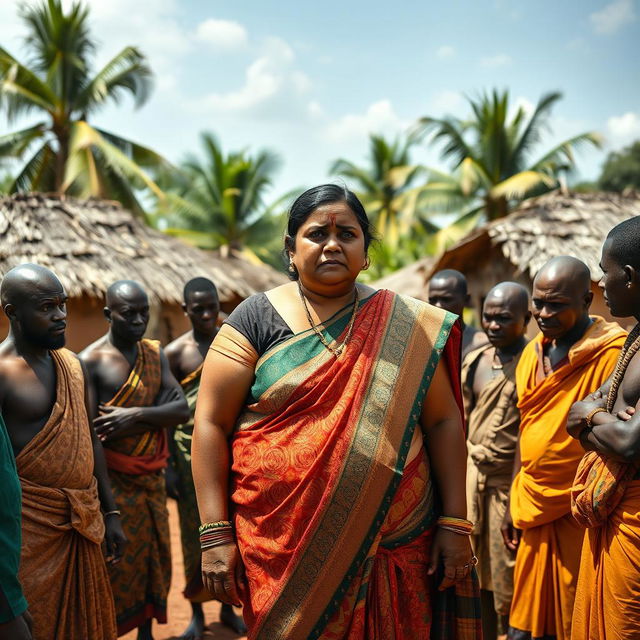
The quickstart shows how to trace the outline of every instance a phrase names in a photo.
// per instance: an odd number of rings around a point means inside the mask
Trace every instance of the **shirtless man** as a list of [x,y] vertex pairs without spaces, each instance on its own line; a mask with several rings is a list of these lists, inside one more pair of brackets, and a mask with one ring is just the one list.
[[468,353],[487,343],[486,335],[481,331],[464,323],[463,316],[464,307],[469,306],[470,298],[467,288],[467,282],[465,276],[458,271],[451,269],[446,269],[435,273],[428,284],[428,303],[451,312],[459,316],[463,328],[462,351],[462,359]]
[[130,539],[130,548],[122,563],[110,571],[116,608],[119,636],[137,627],[139,640],[151,639],[152,617],[166,623],[166,604],[171,574],[170,546],[164,474],[168,455],[166,429],[186,421],[189,416],[188,407],[180,386],[172,374],[167,360],[158,342],[143,339],[149,319],[149,301],[146,293],[137,282],[120,280],[109,287],[106,297],[105,315],[110,325],[109,332],[79,354],[87,368],[89,381],[98,403],[100,416],[94,411],[94,426],[105,447],[107,463],[116,501],[121,512],[124,529]]
[[[581,559],[573,621],[572,638],[595,640],[640,637],[640,513],[640,353],[640,253],[640,217],[634,217],[614,227],[608,235],[602,250],[601,267],[604,274],[599,284],[613,316],[622,317],[634,316],[638,322],[625,343],[614,373],[600,389],[573,405],[568,420],[568,433],[578,440],[587,452],[582,461],[574,486],[573,514],[583,514],[579,521],[588,526]],[[617,479],[600,483],[602,475],[588,473],[604,466],[605,461],[610,473],[621,472]],[[594,506],[594,489],[597,485],[599,493]],[[617,492],[615,501],[610,498],[615,488]]]
[[[185,597],[190,600],[193,614],[190,623],[181,637],[185,640],[201,640],[204,633],[205,621],[202,602],[213,598],[204,589],[202,582],[200,543],[197,526],[199,517],[191,469],[191,445],[193,430],[193,421],[203,362],[213,339],[218,332],[217,319],[221,308],[215,284],[206,278],[199,277],[191,280],[185,284],[183,309],[193,328],[167,346],[165,351],[172,372],[182,387],[190,407],[191,417],[188,422],[175,428],[169,443],[172,454],[171,463],[167,470],[167,494],[177,500],[180,515],[181,537],[186,582]],[[235,614],[231,605],[222,603],[220,621],[242,635],[247,632],[241,617]]]
[[110,486],[102,447],[88,421],[89,391],[81,364],[76,355],[65,349],[66,307],[67,296],[63,286],[52,272],[38,265],[24,264],[9,271],[3,279],[0,293],[3,309],[10,322],[9,336],[0,345],[0,407],[16,458],[17,469],[22,487],[22,552],[20,576],[34,622],[34,636],[40,640],[88,637],[98,640],[112,640],[115,636],[115,618],[108,576],[100,544],[105,537],[108,560],[118,561],[126,541]]
[[488,293],[483,305],[482,324],[490,343],[469,353],[462,366],[462,384],[468,428],[467,500],[469,519],[475,523],[472,539],[474,550],[479,560],[477,568],[481,587],[483,635],[488,640],[495,639],[498,634],[506,634],[513,587],[514,551],[504,547],[501,528],[507,507],[520,420],[517,399],[515,372],[521,353],[527,343],[525,333],[531,317],[528,292],[518,283],[504,282],[497,285]]

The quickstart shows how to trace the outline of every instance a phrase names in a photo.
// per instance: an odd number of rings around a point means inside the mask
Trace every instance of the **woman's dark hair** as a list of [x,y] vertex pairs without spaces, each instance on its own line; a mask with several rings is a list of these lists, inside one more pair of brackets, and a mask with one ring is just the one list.
[[[333,184],[323,184],[307,190],[296,199],[289,210],[284,252],[287,266],[289,262],[288,251],[295,248],[295,236],[300,228],[317,208],[327,204],[339,202],[345,202],[355,215],[363,232],[366,253],[374,237],[370,222],[362,204],[356,195],[344,186]],[[289,276],[297,280],[297,273],[289,271]]]

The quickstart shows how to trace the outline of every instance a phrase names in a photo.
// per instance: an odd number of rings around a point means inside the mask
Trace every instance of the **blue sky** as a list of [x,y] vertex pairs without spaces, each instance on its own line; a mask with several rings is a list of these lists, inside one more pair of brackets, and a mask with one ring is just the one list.
[[[182,0],[90,0],[93,30],[101,44],[97,64],[103,63],[125,45],[137,45],[147,54],[156,73],[156,88],[149,102],[137,112],[128,100],[97,115],[95,122],[158,150],[175,163],[188,152],[198,150],[199,131],[214,131],[226,149],[270,148],[283,159],[272,195],[327,180],[329,163],[338,156],[361,162],[367,153],[367,136],[371,132],[393,135],[409,127],[419,116],[467,115],[465,97],[494,87],[509,89],[514,102],[530,108],[545,91],[560,90],[565,95],[553,113],[549,144],[587,130],[598,130],[606,139],[605,151],[586,151],[577,157],[581,178],[595,178],[607,151],[624,147],[640,135],[640,0],[568,1],[473,0],[376,2],[328,0],[322,3]],[[0,1],[0,44],[19,54],[21,29],[12,0]],[[415,152],[415,160],[444,168],[436,149],[426,144]]]

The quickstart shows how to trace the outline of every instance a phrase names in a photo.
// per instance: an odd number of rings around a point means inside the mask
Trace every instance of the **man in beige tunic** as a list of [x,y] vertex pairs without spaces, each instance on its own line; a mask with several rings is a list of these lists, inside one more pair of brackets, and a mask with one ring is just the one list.
[[482,325],[490,342],[472,351],[465,357],[462,368],[462,381],[468,427],[468,446],[467,495],[469,517],[475,524],[472,543],[479,562],[477,567],[481,585],[483,632],[485,639],[492,640],[506,632],[512,594],[512,584],[515,550],[508,549],[504,544],[501,528],[508,501],[520,418],[517,402],[515,371],[521,352],[526,344],[525,331],[531,316],[527,291],[520,284],[505,282],[494,287],[487,296],[483,306]]

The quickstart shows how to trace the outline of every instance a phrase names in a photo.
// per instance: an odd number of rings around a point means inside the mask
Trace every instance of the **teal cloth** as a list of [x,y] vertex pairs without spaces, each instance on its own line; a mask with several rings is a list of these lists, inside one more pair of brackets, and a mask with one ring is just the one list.
[[11,444],[4,421],[0,415],[0,575],[0,623],[9,622],[22,614],[27,608],[27,603],[18,580],[18,575],[21,547],[21,490],[14,456]]

